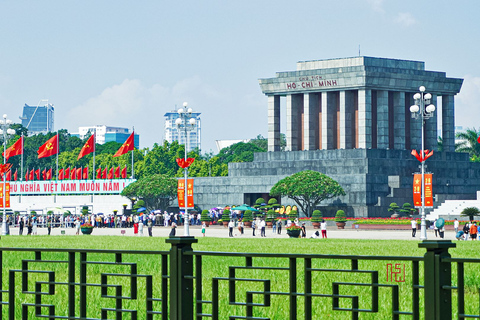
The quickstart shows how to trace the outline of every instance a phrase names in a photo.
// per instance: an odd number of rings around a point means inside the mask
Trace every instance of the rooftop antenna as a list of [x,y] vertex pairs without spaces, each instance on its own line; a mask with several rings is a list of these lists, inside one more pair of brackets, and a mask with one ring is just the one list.
[[358,52],[359,58],[361,56],[361,52],[360,45],[359,43]]

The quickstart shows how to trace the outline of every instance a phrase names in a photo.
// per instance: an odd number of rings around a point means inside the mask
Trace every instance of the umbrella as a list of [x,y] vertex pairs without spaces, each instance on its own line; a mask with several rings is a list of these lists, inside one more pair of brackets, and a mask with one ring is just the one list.
[[253,211],[258,212],[258,210],[245,204],[243,204],[243,205],[231,208],[231,210],[237,211],[235,210],[242,211],[250,210]]
[[146,211],[146,208],[144,207],[139,207],[141,208],[137,209],[137,212],[141,212]]
[[439,229],[443,228],[443,227],[445,224],[445,220],[443,218],[439,218],[439,220],[438,218],[435,224],[435,226]]

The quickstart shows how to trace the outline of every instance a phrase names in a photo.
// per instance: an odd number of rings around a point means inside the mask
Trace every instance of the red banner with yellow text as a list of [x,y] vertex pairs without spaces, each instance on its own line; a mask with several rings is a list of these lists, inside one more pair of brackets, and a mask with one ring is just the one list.
[[425,179],[425,187],[424,185],[425,190],[425,194],[424,198],[425,202],[424,206],[427,208],[433,208],[433,199],[432,180],[432,174],[426,174],[424,175]]
[[422,184],[421,181],[421,174],[414,174],[413,185],[413,198],[414,206],[415,208],[419,208],[422,206],[421,191]]
[[[10,208],[10,185],[11,184],[7,183],[5,185],[6,190],[5,195],[5,208]],[[4,198],[3,200],[4,194],[4,189],[3,191],[4,183],[0,184],[0,208],[3,208]]]
[[[422,185],[421,174],[414,174],[413,189],[413,200],[415,208],[422,208]],[[433,201],[432,178],[432,174],[424,174],[424,181],[425,195],[424,199],[425,201],[424,206],[427,208],[433,208]]]
[[[185,208],[185,179],[180,179],[182,180],[178,180],[177,195],[179,208]],[[194,207],[193,196],[193,180],[195,179],[187,179],[187,208],[192,208]]]

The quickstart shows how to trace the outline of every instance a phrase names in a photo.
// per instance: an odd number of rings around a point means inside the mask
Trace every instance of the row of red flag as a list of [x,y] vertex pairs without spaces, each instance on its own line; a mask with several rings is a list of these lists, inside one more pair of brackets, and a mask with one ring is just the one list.
[[[49,157],[59,153],[58,134],[48,140],[38,149],[37,153],[39,158]],[[23,154],[23,146],[24,138],[23,136],[18,140],[3,153],[7,162],[10,157]],[[114,157],[120,156],[130,151],[134,150],[134,131],[131,134],[114,155]],[[84,156],[91,153],[95,151],[95,135],[92,135],[87,141],[82,148],[78,156],[77,161]]]
[[[67,179],[76,180],[84,180],[88,179],[89,175],[89,170],[87,166],[83,168],[72,168],[60,169],[58,173],[58,180],[69,180]],[[126,165],[122,170],[119,166],[115,168],[113,167],[109,169],[107,167],[103,168],[96,169],[96,179],[117,179],[119,178],[126,179],[127,175],[127,169]],[[52,168],[40,171],[40,169],[32,169],[26,172],[25,177],[25,181],[40,180],[52,180]],[[12,174],[12,170],[8,170],[5,177],[7,181],[18,181],[18,169]]]

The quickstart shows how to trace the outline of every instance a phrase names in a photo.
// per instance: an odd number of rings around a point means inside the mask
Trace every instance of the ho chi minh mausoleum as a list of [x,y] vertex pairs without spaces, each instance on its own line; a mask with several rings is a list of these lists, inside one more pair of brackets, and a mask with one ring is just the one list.
[[[412,203],[412,174],[419,171],[419,162],[410,154],[412,149],[421,150],[421,120],[412,118],[409,109],[414,102],[412,97],[422,85],[432,96],[432,103],[437,107],[434,116],[425,122],[425,149],[435,150],[434,155],[426,161],[427,171],[433,172],[433,192],[436,196],[436,206],[446,199],[474,199],[480,187],[480,164],[469,162],[468,155],[454,152],[455,131],[454,97],[460,90],[463,80],[449,77],[443,72],[425,70],[425,62],[366,57],[297,62],[297,71],[278,72],[275,77],[259,80],[261,89],[268,99],[268,152],[256,154],[252,163],[230,163],[228,177],[195,178],[195,203],[204,208],[230,204],[253,203],[258,197],[267,195],[271,187],[279,180],[298,171],[309,169],[322,172],[339,182],[346,192],[346,196],[331,200],[319,206],[326,215],[333,214],[340,206],[351,216],[380,216],[388,214],[387,208],[392,201],[401,205],[405,202]],[[280,151],[280,123],[282,113],[286,114],[286,152]],[[438,151],[437,139],[440,128],[444,151]],[[281,199],[282,204],[293,204],[293,200]],[[286,112],[281,112],[281,107],[286,107]]]

